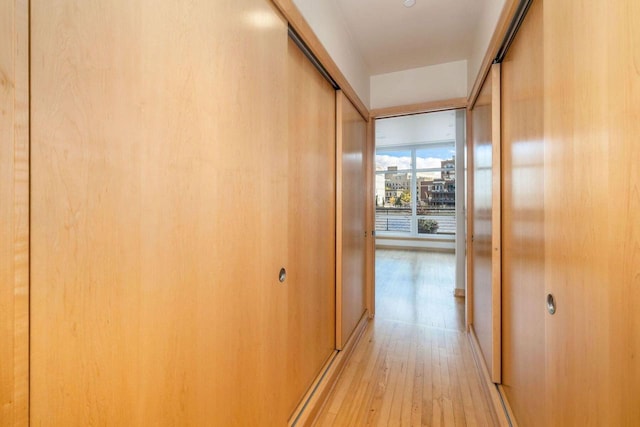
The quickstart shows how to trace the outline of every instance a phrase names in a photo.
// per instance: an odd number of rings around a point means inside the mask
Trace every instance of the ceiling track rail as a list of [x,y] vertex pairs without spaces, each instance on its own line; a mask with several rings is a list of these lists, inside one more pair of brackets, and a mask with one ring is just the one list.
[[499,50],[493,62],[494,63],[501,63],[504,59],[510,46],[514,39],[517,32],[520,27],[533,0],[521,0],[519,4],[513,19],[510,24],[504,38]]
[[332,86],[335,90],[339,90],[340,88],[336,82],[330,75],[327,71],[292,27],[289,24],[288,29],[288,34],[295,44],[300,48],[303,53],[311,62],[314,66],[320,73]]

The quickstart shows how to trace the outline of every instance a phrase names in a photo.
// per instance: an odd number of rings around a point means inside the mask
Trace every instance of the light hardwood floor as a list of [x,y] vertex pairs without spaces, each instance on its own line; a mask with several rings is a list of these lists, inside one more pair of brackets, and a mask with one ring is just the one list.
[[369,325],[318,419],[316,426],[488,426],[496,424],[481,385],[480,380],[464,329],[464,300],[452,297],[454,280],[455,258],[452,254],[387,250],[376,250],[376,317]]

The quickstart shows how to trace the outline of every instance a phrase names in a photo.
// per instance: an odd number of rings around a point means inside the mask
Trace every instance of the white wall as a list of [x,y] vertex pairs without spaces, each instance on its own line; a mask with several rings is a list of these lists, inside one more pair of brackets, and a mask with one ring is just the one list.
[[338,66],[365,105],[373,109],[431,101],[462,97],[466,97],[471,90],[506,0],[487,0],[482,15],[479,16],[474,38],[475,42],[466,60],[440,64],[384,74],[369,76],[368,68],[356,46],[335,0],[292,0],[296,5],[332,58]]
[[456,111],[441,111],[425,114],[419,114],[381,119],[376,120],[375,125],[375,143],[376,147],[386,147],[402,145],[408,145],[444,141],[453,141],[456,136]]
[[366,65],[355,45],[340,11],[334,0],[292,0],[295,4],[329,54],[360,98],[366,106],[370,105],[369,71]]
[[486,53],[489,43],[494,32],[501,12],[507,0],[486,0],[482,15],[478,19],[478,25],[476,31],[475,42],[469,55],[467,82],[469,92],[471,91],[480,68],[481,63]]
[[371,105],[372,109],[456,98],[467,96],[467,61],[463,60],[389,73],[371,76],[370,83]]

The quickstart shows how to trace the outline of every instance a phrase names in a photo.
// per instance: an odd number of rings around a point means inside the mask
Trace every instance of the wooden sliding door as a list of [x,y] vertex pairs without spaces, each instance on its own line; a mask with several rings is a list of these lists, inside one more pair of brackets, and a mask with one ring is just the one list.
[[35,425],[284,425],[301,396],[333,349],[334,336],[334,92],[288,43],[287,25],[267,0],[181,2],[36,0],[31,2],[32,168],[31,422]]
[[502,235],[502,383],[505,394],[521,426],[545,425],[545,391],[544,374],[545,370],[544,249],[544,150],[543,97],[542,0],[534,0],[502,64],[502,144],[503,166]]
[[570,0],[561,2],[534,0],[502,64],[503,210],[503,307],[502,388],[519,426],[572,426],[577,425],[640,426],[640,365],[637,358],[640,353],[640,170],[640,144],[636,141],[640,128],[640,76],[638,68],[640,6],[637,1],[624,0],[611,3]]
[[546,314],[547,384],[547,425],[581,425],[640,426],[640,213],[640,144],[637,139],[640,132],[640,77],[638,65],[640,60],[640,3],[635,0],[621,0],[613,2],[544,1],[544,159],[545,291],[555,297],[556,314]]
[[366,309],[365,271],[366,257],[366,198],[367,187],[365,161],[367,130],[367,123],[353,105],[342,93],[338,91],[337,104],[337,117],[338,183],[337,196],[338,200],[337,247],[338,264],[337,273],[337,301],[338,319],[336,344],[338,349],[342,348],[352,334]]
[[288,45],[288,92],[289,106],[288,193],[289,267],[287,274],[288,333],[287,338],[287,368],[282,374],[288,377],[289,385],[287,389],[290,413],[335,349],[335,251],[335,218],[336,108],[335,104],[336,94],[334,88],[316,69],[290,38]]
[[29,86],[28,61],[29,44],[28,23],[28,2],[0,0],[0,426],[23,426],[28,424],[28,397],[29,291]]
[[500,123],[499,119],[500,99],[500,67],[497,63],[492,68],[471,111],[472,125],[472,169],[473,193],[471,206],[472,214],[471,256],[472,262],[473,310],[472,329],[478,341],[481,352],[493,382],[500,382],[500,221]]

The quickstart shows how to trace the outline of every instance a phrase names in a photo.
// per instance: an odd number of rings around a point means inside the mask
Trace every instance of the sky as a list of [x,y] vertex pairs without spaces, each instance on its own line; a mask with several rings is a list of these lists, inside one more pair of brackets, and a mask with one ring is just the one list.
[[[440,168],[442,159],[450,159],[454,157],[455,151],[452,147],[441,147],[439,148],[433,148],[417,150],[416,157],[416,169]],[[411,150],[397,151],[385,151],[380,154],[376,154],[376,171],[386,171],[389,166],[398,166],[398,170],[411,169]],[[376,174],[376,195],[381,198],[384,198],[385,190],[385,174]],[[440,174],[436,172],[434,178],[439,178]],[[432,173],[427,174],[432,176]]]
[[[455,153],[454,148],[433,148],[426,150],[417,150],[416,165],[416,169],[435,168],[441,168],[441,160],[447,159],[451,159]],[[407,169],[411,169],[411,151],[385,151],[380,154],[376,154],[376,170],[379,171],[387,170],[388,166],[398,166],[398,170]]]

